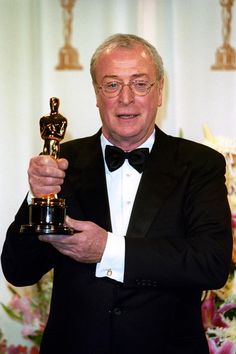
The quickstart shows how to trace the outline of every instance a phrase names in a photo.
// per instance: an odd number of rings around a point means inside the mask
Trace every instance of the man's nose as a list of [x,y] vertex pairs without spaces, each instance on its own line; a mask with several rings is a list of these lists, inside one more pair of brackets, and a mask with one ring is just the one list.
[[119,101],[124,104],[127,105],[133,102],[134,102],[134,98],[135,96],[129,84],[124,84],[119,94]]

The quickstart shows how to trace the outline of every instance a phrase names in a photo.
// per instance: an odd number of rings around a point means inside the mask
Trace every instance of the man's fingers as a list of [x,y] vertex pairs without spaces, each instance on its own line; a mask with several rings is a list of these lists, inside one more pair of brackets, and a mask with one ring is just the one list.
[[61,190],[61,187],[59,186],[53,186],[53,189],[52,186],[47,186],[49,187],[44,186],[40,187],[32,187],[31,185],[31,190],[33,194],[33,196],[37,198],[41,198],[50,195],[54,195],[58,194]]
[[68,161],[62,158],[57,160],[47,155],[42,155],[33,157],[30,161],[28,172],[28,178],[32,193],[36,197],[40,197],[44,195],[51,194],[55,194],[59,193],[61,189],[61,185],[63,184],[65,176],[65,171],[68,167]]
[[68,216],[66,216],[65,221],[66,225],[72,228],[76,231],[80,232],[85,230],[87,226],[87,225],[89,222],[82,221],[73,219]]
[[66,159],[62,158],[57,160],[56,159],[58,166],[58,168],[65,171],[68,167],[68,161]]
[[31,159],[30,162],[28,172],[29,175],[36,176],[48,177],[63,178],[65,177],[65,171],[68,167],[68,162],[66,159],[62,159],[56,160],[51,157],[47,155],[41,155]]
[[68,236],[60,235],[39,235],[39,240],[50,243],[56,242],[60,242],[68,238]]

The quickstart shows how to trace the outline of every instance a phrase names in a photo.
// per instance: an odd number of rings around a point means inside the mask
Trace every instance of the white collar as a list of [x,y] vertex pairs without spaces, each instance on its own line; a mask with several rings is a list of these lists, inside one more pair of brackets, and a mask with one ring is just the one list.
[[[155,128],[152,133],[149,137],[144,143],[137,147],[138,148],[148,148],[150,153],[153,146],[155,138]],[[106,145],[113,145],[112,143],[108,141],[102,133],[100,139],[101,140],[101,144],[103,156],[105,156],[105,149]]]

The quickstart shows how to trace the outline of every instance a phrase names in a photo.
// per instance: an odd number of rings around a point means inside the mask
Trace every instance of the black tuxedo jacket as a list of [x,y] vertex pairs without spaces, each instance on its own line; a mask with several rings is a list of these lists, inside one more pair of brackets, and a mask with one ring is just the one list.
[[[50,245],[39,241],[36,236],[19,235],[20,224],[28,224],[28,207],[25,199],[8,231],[2,254],[2,267],[7,280],[18,287],[36,283],[49,269],[54,268],[54,282],[50,315],[42,343],[41,354],[174,354],[208,354],[207,345],[202,325],[200,308],[202,290],[222,287],[226,280],[230,265],[232,245],[230,212],[227,200],[227,191],[224,183],[225,163],[223,156],[208,147],[182,139],[168,136],[156,127],[156,139],[145,170],[142,176],[134,204],[125,241],[126,245],[124,283],[120,283],[107,278],[95,278],[95,264],[82,264],[62,255]],[[111,224],[99,130],[96,135],[62,144],[61,155],[69,160],[69,166],[61,195],[66,198],[68,215],[77,219],[93,221],[107,230],[111,230]]]

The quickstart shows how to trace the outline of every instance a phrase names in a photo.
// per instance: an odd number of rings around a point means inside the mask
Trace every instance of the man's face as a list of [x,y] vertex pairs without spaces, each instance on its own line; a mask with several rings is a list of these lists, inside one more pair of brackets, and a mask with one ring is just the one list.
[[107,51],[99,57],[96,67],[96,78],[98,86],[102,85],[105,82],[114,80],[127,84],[135,80],[143,80],[151,83],[155,82],[147,95],[143,96],[135,95],[132,91],[129,86],[124,86],[119,94],[115,97],[110,98],[105,96],[101,89],[96,89],[97,106],[99,110],[103,126],[102,130],[105,137],[113,144],[127,150],[131,150],[144,142],[150,135],[154,128],[155,120],[158,108],[162,102],[162,96],[163,80],[158,83],[156,77],[156,71],[155,66],[148,53],[144,50],[142,46],[138,45],[133,48],[119,48]]

